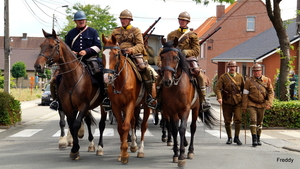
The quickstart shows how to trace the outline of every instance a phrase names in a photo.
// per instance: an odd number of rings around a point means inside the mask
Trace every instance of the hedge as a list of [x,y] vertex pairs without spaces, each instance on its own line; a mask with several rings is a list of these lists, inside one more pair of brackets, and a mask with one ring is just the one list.
[[7,126],[15,124],[21,121],[21,105],[20,101],[14,99],[14,97],[9,94],[5,92],[0,92],[0,126]]

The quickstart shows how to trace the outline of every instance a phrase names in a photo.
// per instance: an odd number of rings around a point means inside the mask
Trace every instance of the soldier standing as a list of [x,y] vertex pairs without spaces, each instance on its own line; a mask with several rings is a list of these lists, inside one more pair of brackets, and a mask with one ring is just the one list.
[[[117,41],[120,45],[120,47],[124,54],[128,54],[133,61],[137,66],[138,70],[139,69],[142,76],[143,82],[148,93],[147,100],[148,107],[155,109],[156,107],[156,101],[152,96],[152,86],[155,81],[157,74],[155,71],[145,60],[148,60],[148,57],[146,51],[144,47],[144,43],[142,34],[139,28],[135,27],[132,26],[130,22],[133,21],[132,13],[128,10],[126,9],[120,13],[119,20],[120,18],[121,24],[123,26],[115,28],[112,32],[112,36],[116,37]],[[103,106],[106,107],[110,105],[110,101],[107,96],[107,98],[105,98],[103,102]]]
[[270,78],[266,77],[267,76],[262,75],[262,67],[261,65],[256,63],[252,67],[253,76],[249,78],[246,79],[245,86],[243,91],[243,95],[242,108],[244,112],[248,111],[250,114],[250,129],[252,136],[252,146],[255,147],[258,145],[261,145],[260,136],[261,136],[264,113],[266,109],[270,109],[272,105],[274,97],[274,93]]
[[215,92],[217,96],[217,100],[222,106],[224,120],[226,132],[228,137],[226,144],[232,144],[232,138],[231,127],[232,119],[233,119],[235,126],[235,133],[233,142],[237,144],[238,145],[242,145],[242,143],[239,139],[239,135],[241,126],[242,119],[241,121],[242,113],[242,93],[244,86],[244,79],[242,75],[236,72],[237,68],[237,65],[235,61],[230,61],[227,65],[229,72],[222,74],[217,82],[217,84],[215,88]]

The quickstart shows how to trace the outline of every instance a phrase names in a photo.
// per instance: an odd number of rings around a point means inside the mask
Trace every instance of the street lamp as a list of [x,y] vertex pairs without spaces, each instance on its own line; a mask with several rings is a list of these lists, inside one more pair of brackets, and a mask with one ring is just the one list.
[[68,7],[68,5],[62,5],[64,6],[59,6],[55,8],[53,15],[53,19],[52,28],[53,30],[54,28],[55,14],[56,10],[61,7]]

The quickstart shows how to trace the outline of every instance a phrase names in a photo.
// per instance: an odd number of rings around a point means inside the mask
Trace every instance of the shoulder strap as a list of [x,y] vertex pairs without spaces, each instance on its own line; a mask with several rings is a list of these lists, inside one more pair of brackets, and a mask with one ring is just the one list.
[[81,34],[89,27],[87,26],[77,34],[75,38],[74,36],[71,46],[71,50],[72,48],[74,43],[79,36]]
[[259,81],[255,81],[258,83],[254,83],[256,82],[251,78],[253,77],[250,77],[250,81],[254,84],[264,97],[266,97],[262,91],[261,90],[259,86],[258,85],[265,87],[266,86],[262,85]]
[[240,90],[240,89],[238,85],[237,85],[235,80],[228,74],[230,73],[226,73],[227,78],[235,85],[239,92]]
[[180,43],[184,41],[188,36],[187,36],[189,32],[190,34],[190,32],[189,28],[188,30],[186,30],[184,34],[182,34],[178,40],[178,43]]

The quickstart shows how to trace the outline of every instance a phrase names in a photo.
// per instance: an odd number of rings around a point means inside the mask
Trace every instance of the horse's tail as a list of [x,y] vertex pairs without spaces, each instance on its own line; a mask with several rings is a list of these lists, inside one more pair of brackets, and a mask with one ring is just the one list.
[[89,123],[90,120],[91,125],[97,125],[96,120],[92,114],[90,110],[89,110],[86,115],[84,119],[87,124]]
[[202,111],[202,107],[200,106],[199,114],[198,115],[202,122],[204,121],[204,124],[208,126],[211,129],[216,125],[217,119],[213,114],[211,110],[212,110],[211,108],[204,111]]

